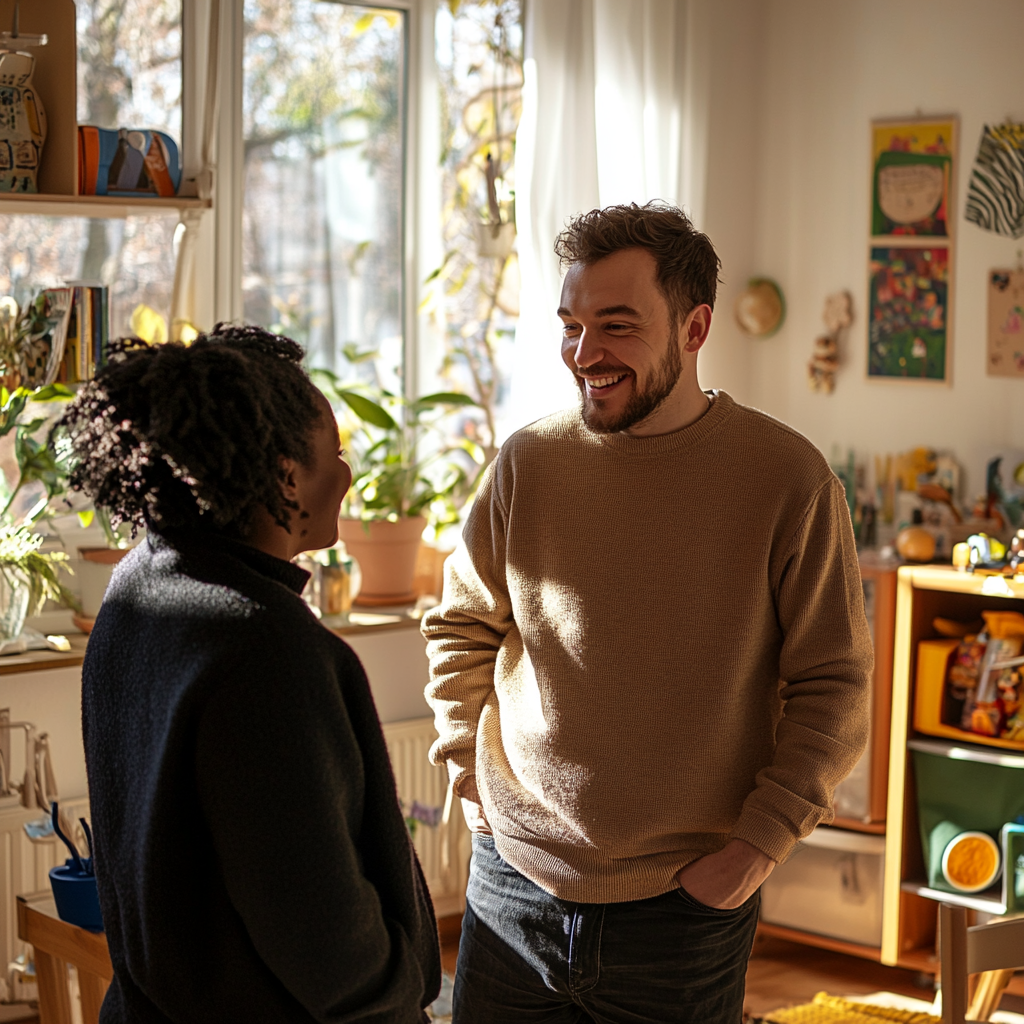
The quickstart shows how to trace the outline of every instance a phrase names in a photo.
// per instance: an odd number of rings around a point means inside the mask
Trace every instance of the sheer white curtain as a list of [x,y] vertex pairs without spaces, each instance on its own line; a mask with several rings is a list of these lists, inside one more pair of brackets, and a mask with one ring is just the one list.
[[516,155],[518,249],[522,283],[511,392],[511,410],[505,433],[576,401],[576,388],[559,355],[560,322],[555,314],[561,287],[560,271],[551,246],[568,217],[604,205],[662,199],[684,207],[699,226],[702,221],[705,183],[708,74],[704,0],[533,0],[527,5],[523,105]]

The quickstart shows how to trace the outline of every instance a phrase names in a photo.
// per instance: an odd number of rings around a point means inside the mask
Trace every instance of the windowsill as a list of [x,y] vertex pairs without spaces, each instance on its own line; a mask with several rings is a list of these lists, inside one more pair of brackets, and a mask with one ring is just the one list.
[[334,621],[335,617],[322,621],[324,625],[340,636],[345,636],[397,629],[418,629],[420,625],[420,617],[413,615],[413,606],[403,606],[399,607],[370,610],[355,609],[349,615],[348,621],[343,623]]

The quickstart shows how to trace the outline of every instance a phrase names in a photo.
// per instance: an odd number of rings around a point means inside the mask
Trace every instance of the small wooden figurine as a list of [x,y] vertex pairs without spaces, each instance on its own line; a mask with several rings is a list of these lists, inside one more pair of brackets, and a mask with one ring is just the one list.
[[808,364],[808,383],[811,390],[832,394],[835,386],[835,374],[839,364],[839,347],[843,334],[852,322],[852,301],[849,292],[843,291],[827,297],[823,315],[823,319],[828,333],[816,339],[812,356]]

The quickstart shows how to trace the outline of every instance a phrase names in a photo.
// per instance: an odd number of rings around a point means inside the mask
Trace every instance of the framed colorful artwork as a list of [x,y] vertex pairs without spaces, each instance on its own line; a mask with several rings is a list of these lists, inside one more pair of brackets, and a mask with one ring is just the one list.
[[950,252],[947,245],[913,246],[876,245],[871,246],[869,289],[868,359],[868,377],[872,379],[896,379],[946,382],[949,345],[949,314]]
[[988,294],[987,373],[993,376],[1024,377],[1024,270],[995,270],[990,272]]
[[952,203],[954,194],[953,177],[958,121],[954,116],[936,119],[910,119],[899,121],[873,121],[872,126],[872,184],[871,237],[938,239],[951,237],[953,222]]

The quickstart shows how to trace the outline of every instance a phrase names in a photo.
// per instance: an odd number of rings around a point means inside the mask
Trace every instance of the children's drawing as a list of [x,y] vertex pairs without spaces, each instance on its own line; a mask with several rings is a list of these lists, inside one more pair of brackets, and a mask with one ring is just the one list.
[[939,381],[946,380],[948,334],[949,249],[945,246],[918,248],[876,246],[871,249],[869,294],[868,377]]
[[873,123],[873,194],[871,235],[949,238],[951,219],[950,207],[956,124],[953,119]]
[[989,276],[988,300],[987,371],[990,376],[1024,377],[1024,271],[992,270]]

